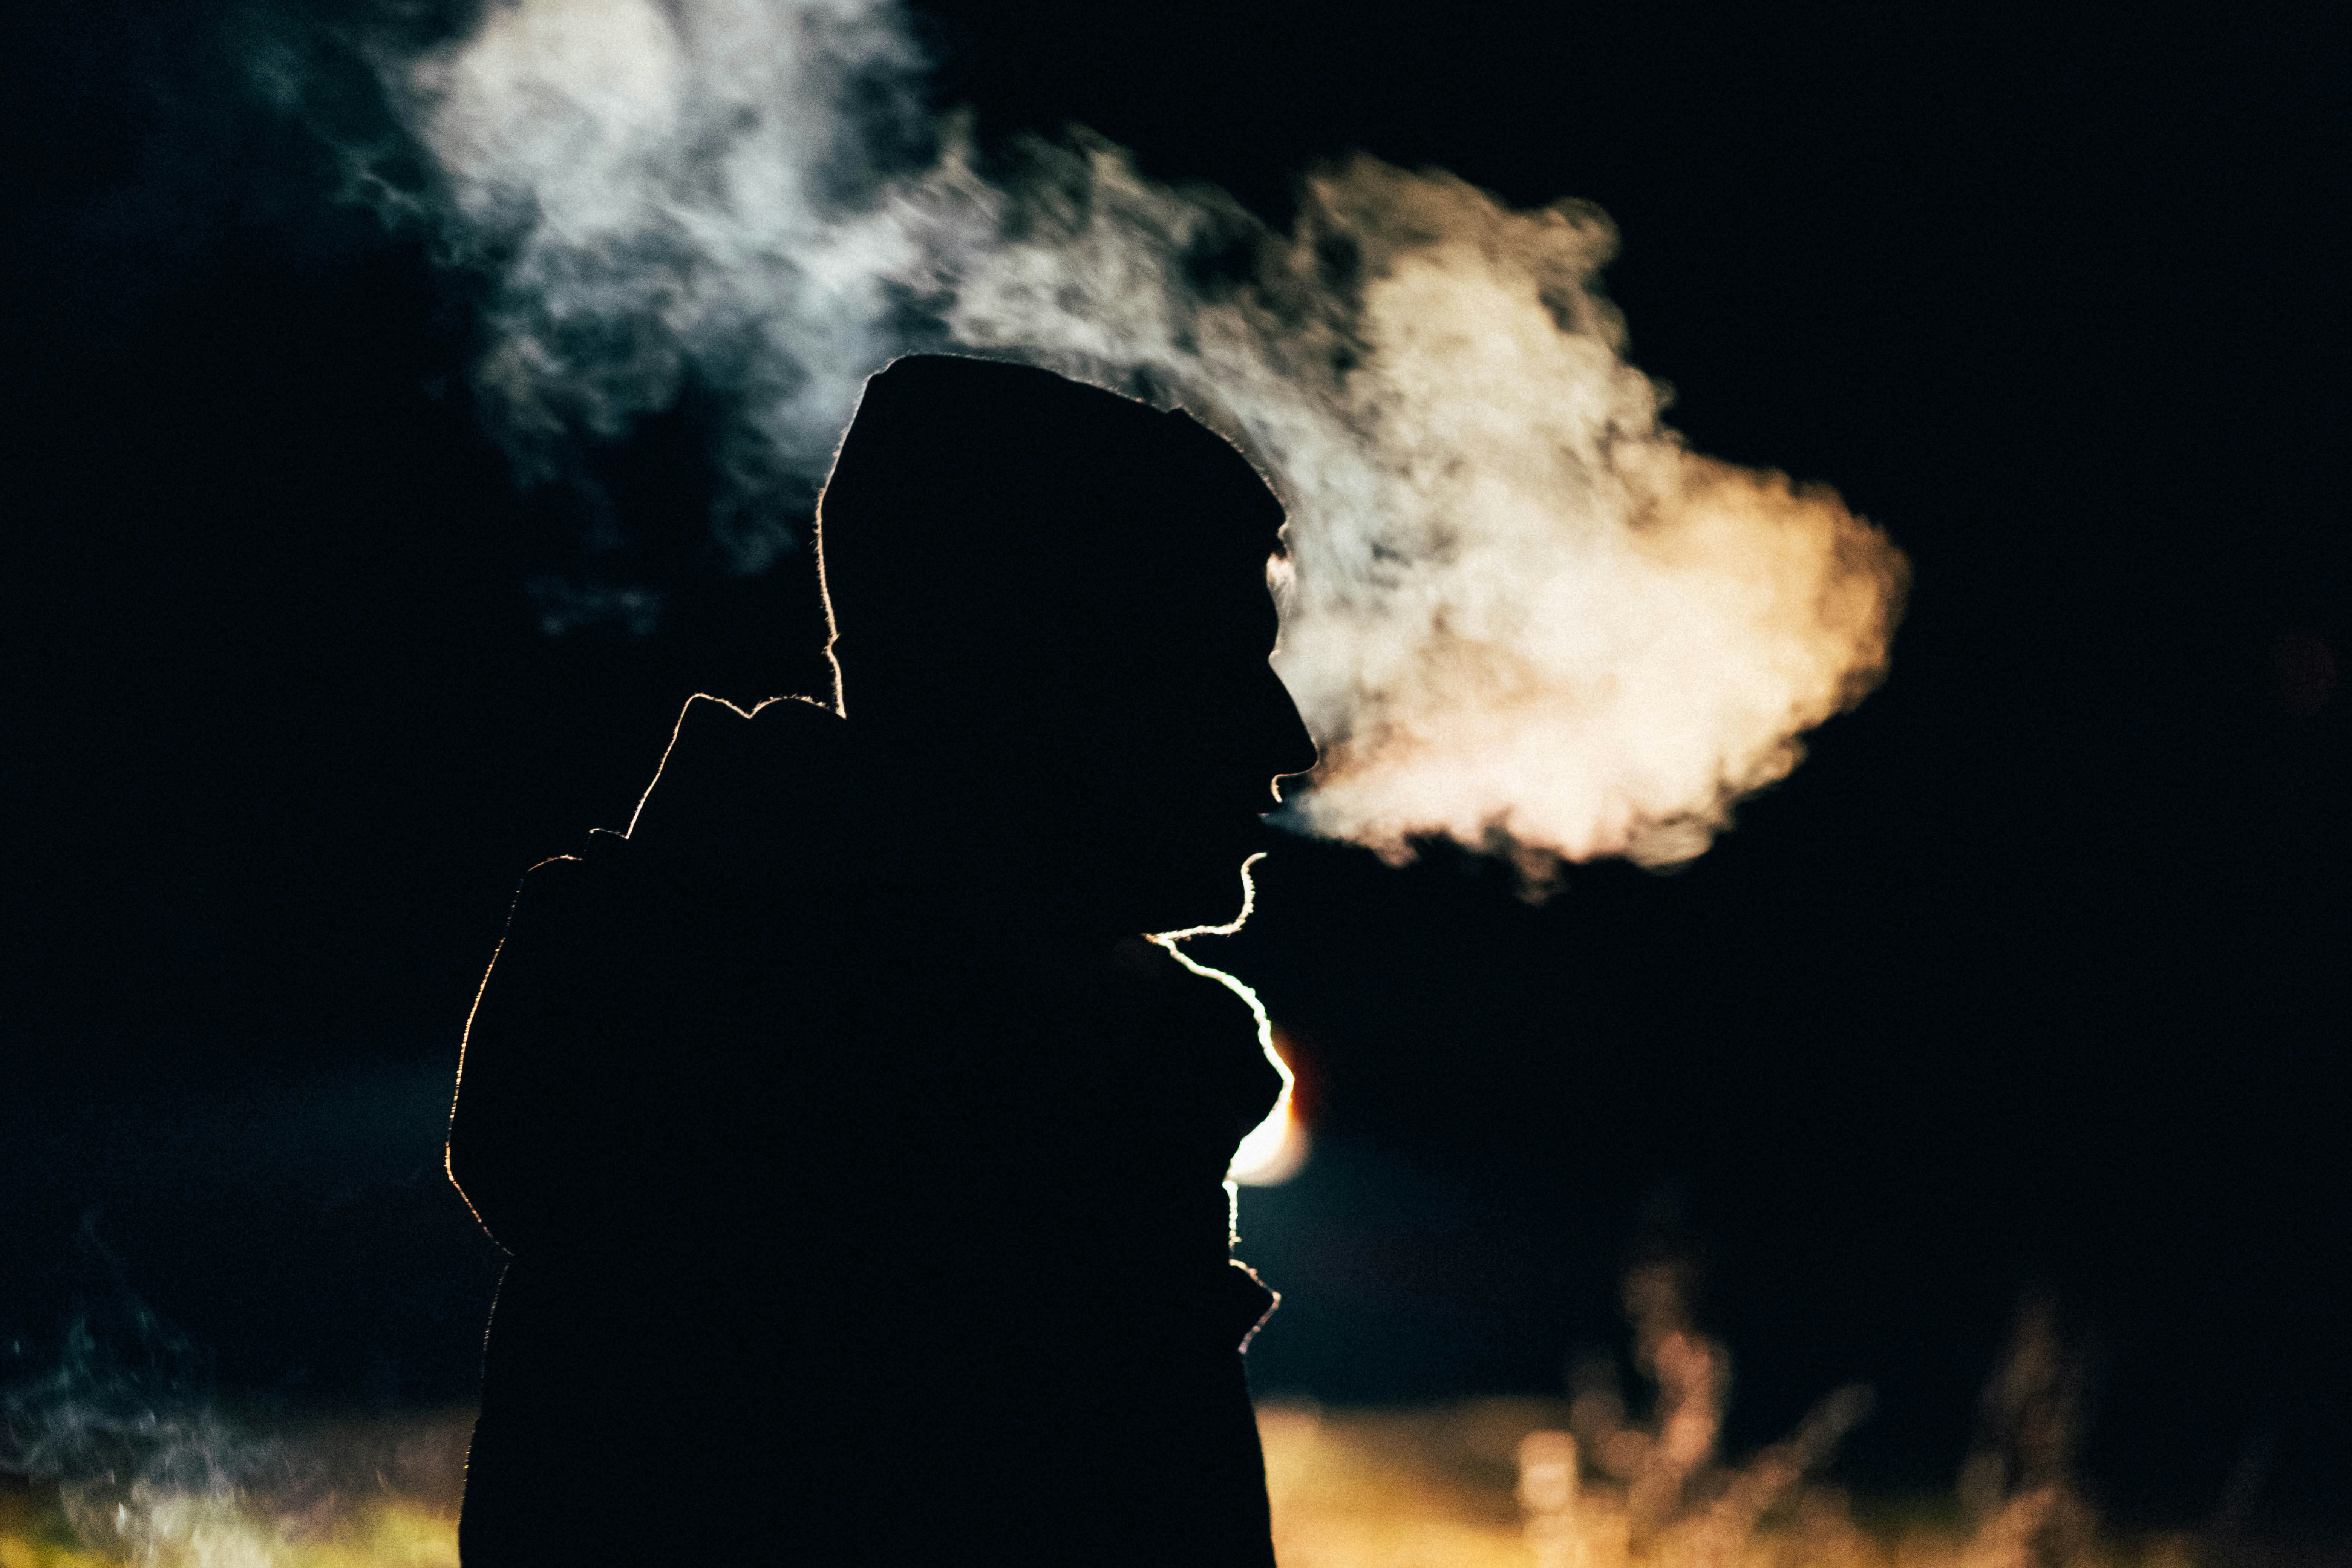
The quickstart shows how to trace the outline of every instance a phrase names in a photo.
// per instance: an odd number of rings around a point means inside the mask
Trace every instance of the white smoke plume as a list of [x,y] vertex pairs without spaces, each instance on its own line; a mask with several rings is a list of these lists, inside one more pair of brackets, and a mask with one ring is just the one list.
[[482,381],[526,449],[572,428],[615,435],[697,381],[738,399],[741,428],[729,458],[741,504],[723,530],[753,567],[779,547],[766,500],[822,476],[869,374],[918,348],[1013,358],[1190,410],[1234,440],[1264,471],[1290,512],[1281,670],[1326,759],[1297,814],[1306,826],[1403,859],[1421,836],[1508,854],[1538,882],[1559,861],[1613,856],[1664,866],[1701,854],[1742,796],[1789,773],[1805,731],[1862,699],[1883,677],[1907,570],[1901,553],[1827,490],[1696,457],[1660,420],[1660,389],[1625,361],[1623,325],[1596,286],[1615,238],[1604,215],[1575,201],[1517,212],[1454,177],[1359,159],[1310,179],[1292,233],[1275,234],[1219,192],[1154,184],[1107,144],[1031,145],[1014,174],[986,176],[956,121],[932,124],[920,106],[921,58],[887,0],[499,0],[470,37],[394,69],[394,95],[445,178],[452,237],[501,270]]

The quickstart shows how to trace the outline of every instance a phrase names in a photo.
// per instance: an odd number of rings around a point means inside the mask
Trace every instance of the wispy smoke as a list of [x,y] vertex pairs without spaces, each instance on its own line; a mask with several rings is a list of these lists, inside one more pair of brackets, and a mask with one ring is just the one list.
[[142,1568],[285,1568],[290,1564],[404,1563],[417,1568],[457,1568],[453,1525],[469,1416],[411,1418],[255,1429],[215,1402],[198,1350],[137,1301],[125,1298],[113,1333],[100,1334],[87,1320],[75,1323],[53,1370],[0,1390],[0,1474],[14,1473],[54,1489],[60,1520],[84,1552],[37,1547],[0,1526],[0,1563],[122,1563]]
[[887,0],[517,0],[491,5],[473,36],[395,68],[394,90],[442,174],[450,237],[499,275],[482,380],[529,461],[572,430],[612,436],[694,385],[722,390],[740,411],[727,462],[735,495],[720,531],[753,569],[781,548],[876,368],[918,348],[1010,357],[1193,411],[1255,460],[1289,509],[1291,563],[1279,666],[1327,756],[1299,815],[1307,826],[1402,858],[1421,835],[1510,854],[1538,879],[1560,860],[1618,855],[1656,866],[1701,854],[1741,796],[1790,773],[1806,731],[1855,702],[1882,679],[1906,570],[1901,553],[1826,490],[1696,457],[1661,423],[1659,389],[1623,360],[1623,327],[1595,282],[1615,243],[1606,216],[1575,201],[1517,212],[1456,178],[1359,159],[1310,179],[1293,231],[1276,234],[1218,191],[1154,184],[1107,144],[1028,145],[1013,169],[984,174],[961,128],[920,108],[921,59]]
[[45,1378],[0,1392],[0,1436],[7,1438],[0,1467],[57,1484],[67,1518],[82,1542],[135,1563],[188,1557],[239,1564],[253,1559],[230,1548],[248,1535],[243,1510],[247,1478],[272,1458],[267,1449],[229,1427],[204,1395],[192,1368],[194,1352],[135,1302],[129,1313],[136,1330],[126,1355],[97,1340],[86,1321],[75,1323],[58,1367]]

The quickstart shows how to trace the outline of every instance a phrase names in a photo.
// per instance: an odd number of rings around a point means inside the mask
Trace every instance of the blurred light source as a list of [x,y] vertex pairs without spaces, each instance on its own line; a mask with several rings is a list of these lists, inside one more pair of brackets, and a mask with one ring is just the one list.
[[1270,1186],[1287,1181],[1303,1166],[1308,1151],[1309,1134],[1297,1103],[1296,1076],[1290,1065],[1291,1055],[1286,1038],[1277,1030],[1272,1030],[1268,1056],[1281,1067],[1284,1079],[1282,1091],[1274,1110],[1240,1142],[1229,1168],[1228,1179],[1240,1185]]

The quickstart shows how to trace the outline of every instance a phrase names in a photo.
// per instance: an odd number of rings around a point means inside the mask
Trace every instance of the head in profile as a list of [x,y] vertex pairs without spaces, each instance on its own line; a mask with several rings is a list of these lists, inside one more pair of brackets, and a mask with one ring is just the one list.
[[900,361],[871,380],[820,503],[819,550],[845,712],[874,772],[868,781],[937,877],[961,879],[992,899],[1016,900],[1033,918],[1112,932],[1172,929],[1228,917],[1237,900],[1236,869],[1275,802],[1274,779],[1312,765],[1315,752],[1290,697],[1268,664],[1277,626],[1266,574],[1283,514],[1260,477],[1230,445],[1192,420],[1024,366],[924,356]]

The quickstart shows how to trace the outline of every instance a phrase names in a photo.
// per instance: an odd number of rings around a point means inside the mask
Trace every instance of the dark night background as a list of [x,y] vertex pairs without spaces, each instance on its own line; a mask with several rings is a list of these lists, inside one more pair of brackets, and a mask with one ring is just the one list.
[[[2054,1300],[2095,1378],[2084,1471],[2123,1519],[2200,1525],[2224,1507],[2273,1532],[2352,1529],[2352,1178],[2345,1159],[2352,768],[2336,662],[2347,652],[2345,75],[2318,9],[2113,12],[2105,8],[1158,6],[928,6],[941,101],[976,104],[984,134],[1088,124],[1167,179],[1215,181],[1278,221],[1297,170],[1350,149],[1449,169],[1517,203],[1595,199],[1625,234],[1609,286],[1699,449],[1832,483],[1911,552],[1917,582],[1890,681],[1686,872],[1580,868],[1537,908],[1498,869],[1449,855],[1396,872],[1352,850],[1292,842],[1265,869],[1259,921],[1223,951],[1308,1052],[1319,1146],[1302,1178],[1244,1198],[1244,1248],[1290,1299],[1251,1357],[1259,1385],[1342,1403],[1559,1389],[1569,1357],[1622,1346],[1615,1282],[1630,1257],[1672,1246],[1703,1263],[1702,1319],[1738,1356],[1732,1445],[1768,1442],[1840,1382],[1879,1391],[1838,1472],[1863,1488],[1947,1489],[2021,1298]],[[436,1148],[460,1027],[521,868],[626,817],[688,692],[755,698],[818,683],[806,554],[744,581],[706,542],[710,411],[687,407],[593,458],[624,542],[586,549],[577,497],[518,491],[467,392],[473,285],[348,205],[322,144],[247,85],[254,41],[291,24],[219,5],[116,1],[19,16],[7,44],[8,334],[0,1041],[0,1373],[37,1371],[77,1310],[108,1321],[133,1293],[203,1349],[221,1389],[349,1409],[464,1403],[498,1259],[438,1177]],[[659,591],[656,629],[541,630],[552,578]]]

